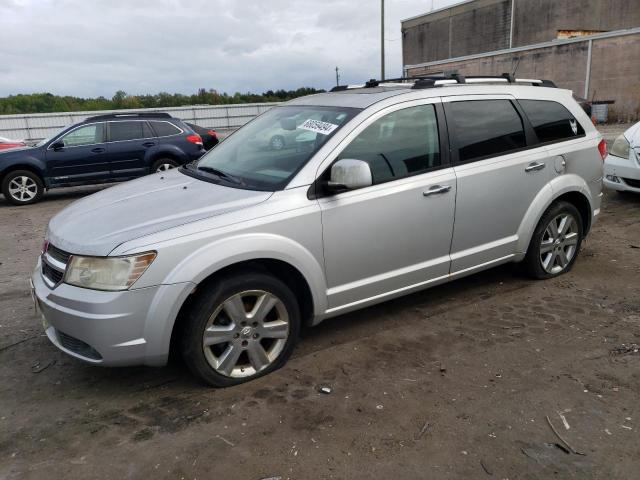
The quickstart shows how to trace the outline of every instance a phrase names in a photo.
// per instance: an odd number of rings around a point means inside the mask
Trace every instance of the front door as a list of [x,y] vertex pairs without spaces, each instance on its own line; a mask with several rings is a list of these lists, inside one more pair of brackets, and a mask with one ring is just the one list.
[[51,183],[55,185],[68,185],[97,182],[108,179],[110,174],[106,153],[106,145],[104,139],[105,123],[94,123],[77,127],[51,143],[46,152],[48,170]]
[[382,300],[423,286],[449,274],[450,260],[449,254],[455,207],[456,182],[453,170],[448,164],[448,156],[440,141],[436,111],[441,109],[440,104],[421,101],[393,107],[375,114],[356,129],[345,141],[347,145],[334,160],[346,158],[364,160],[370,165],[373,179],[372,186],[319,198],[322,218],[325,265],[328,288],[329,312],[343,311],[351,307]]
[[506,96],[483,96],[451,97],[443,99],[450,135],[453,161],[458,184],[454,232],[451,251],[451,274],[468,271],[488,265],[507,261],[516,254],[520,228],[526,213],[541,190],[548,188],[553,164],[549,164],[548,154],[544,147],[535,147],[536,140],[529,128],[525,127],[523,115],[512,97]]

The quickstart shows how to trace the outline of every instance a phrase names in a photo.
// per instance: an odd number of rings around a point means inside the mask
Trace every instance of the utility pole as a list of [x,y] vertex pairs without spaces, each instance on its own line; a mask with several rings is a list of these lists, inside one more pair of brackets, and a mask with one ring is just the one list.
[[385,14],[384,9],[384,0],[381,0],[381,78],[379,79],[384,80],[385,78],[385,23],[384,18]]
[[336,75],[336,86],[339,86],[339,69],[336,65],[335,69]]

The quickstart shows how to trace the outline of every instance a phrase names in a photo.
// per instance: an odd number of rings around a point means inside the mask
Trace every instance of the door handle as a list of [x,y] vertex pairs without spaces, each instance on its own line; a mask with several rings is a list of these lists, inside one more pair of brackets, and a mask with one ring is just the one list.
[[93,153],[101,153],[105,152],[105,149],[103,148],[97,147],[99,148],[95,148],[90,151]]
[[531,163],[525,168],[525,172],[538,171],[544,169],[546,165],[545,163],[539,163],[533,162],[535,163]]
[[432,195],[445,193],[451,190],[451,186],[447,185],[437,185],[430,187],[428,190],[423,192],[423,197],[427,197]]
[[156,145],[156,143],[154,142],[146,142],[142,144],[145,147],[151,147]]

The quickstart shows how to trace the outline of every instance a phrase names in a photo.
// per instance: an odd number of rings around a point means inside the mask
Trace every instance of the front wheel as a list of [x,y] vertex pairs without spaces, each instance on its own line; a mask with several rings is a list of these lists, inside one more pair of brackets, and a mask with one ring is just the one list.
[[203,287],[190,310],[182,339],[182,351],[184,359],[191,371],[207,383],[217,387],[225,387],[245,382],[264,375],[282,367],[293,351],[300,330],[300,313],[296,297],[283,282],[265,273],[247,272],[225,278],[220,282]]
[[529,274],[535,278],[542,279],[554,277],[565,273],[571,269],[579,253],[583,237],[583,225],[581,215],[574,205],[566,202],[558,202],[551,205],[538,223],[530,244],[524,263]]
[[30,171],[16,170],[6,175],[2,183],[2,192],[7,200],[14,205],[26,205],[34,203],[40,200],[44,192],[44,186],[41,179],[37,175]]

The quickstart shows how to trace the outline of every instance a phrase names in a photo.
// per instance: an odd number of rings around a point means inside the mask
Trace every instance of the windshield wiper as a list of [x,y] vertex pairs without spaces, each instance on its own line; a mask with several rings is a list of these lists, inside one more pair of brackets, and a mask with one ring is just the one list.
[[212,167],[206,166],[197,166],[196,169],[204,172],[213,174],[219,177],[232,182],[233,183],[241,185],[243,184],[242,180],[234,176],[222,171]]

